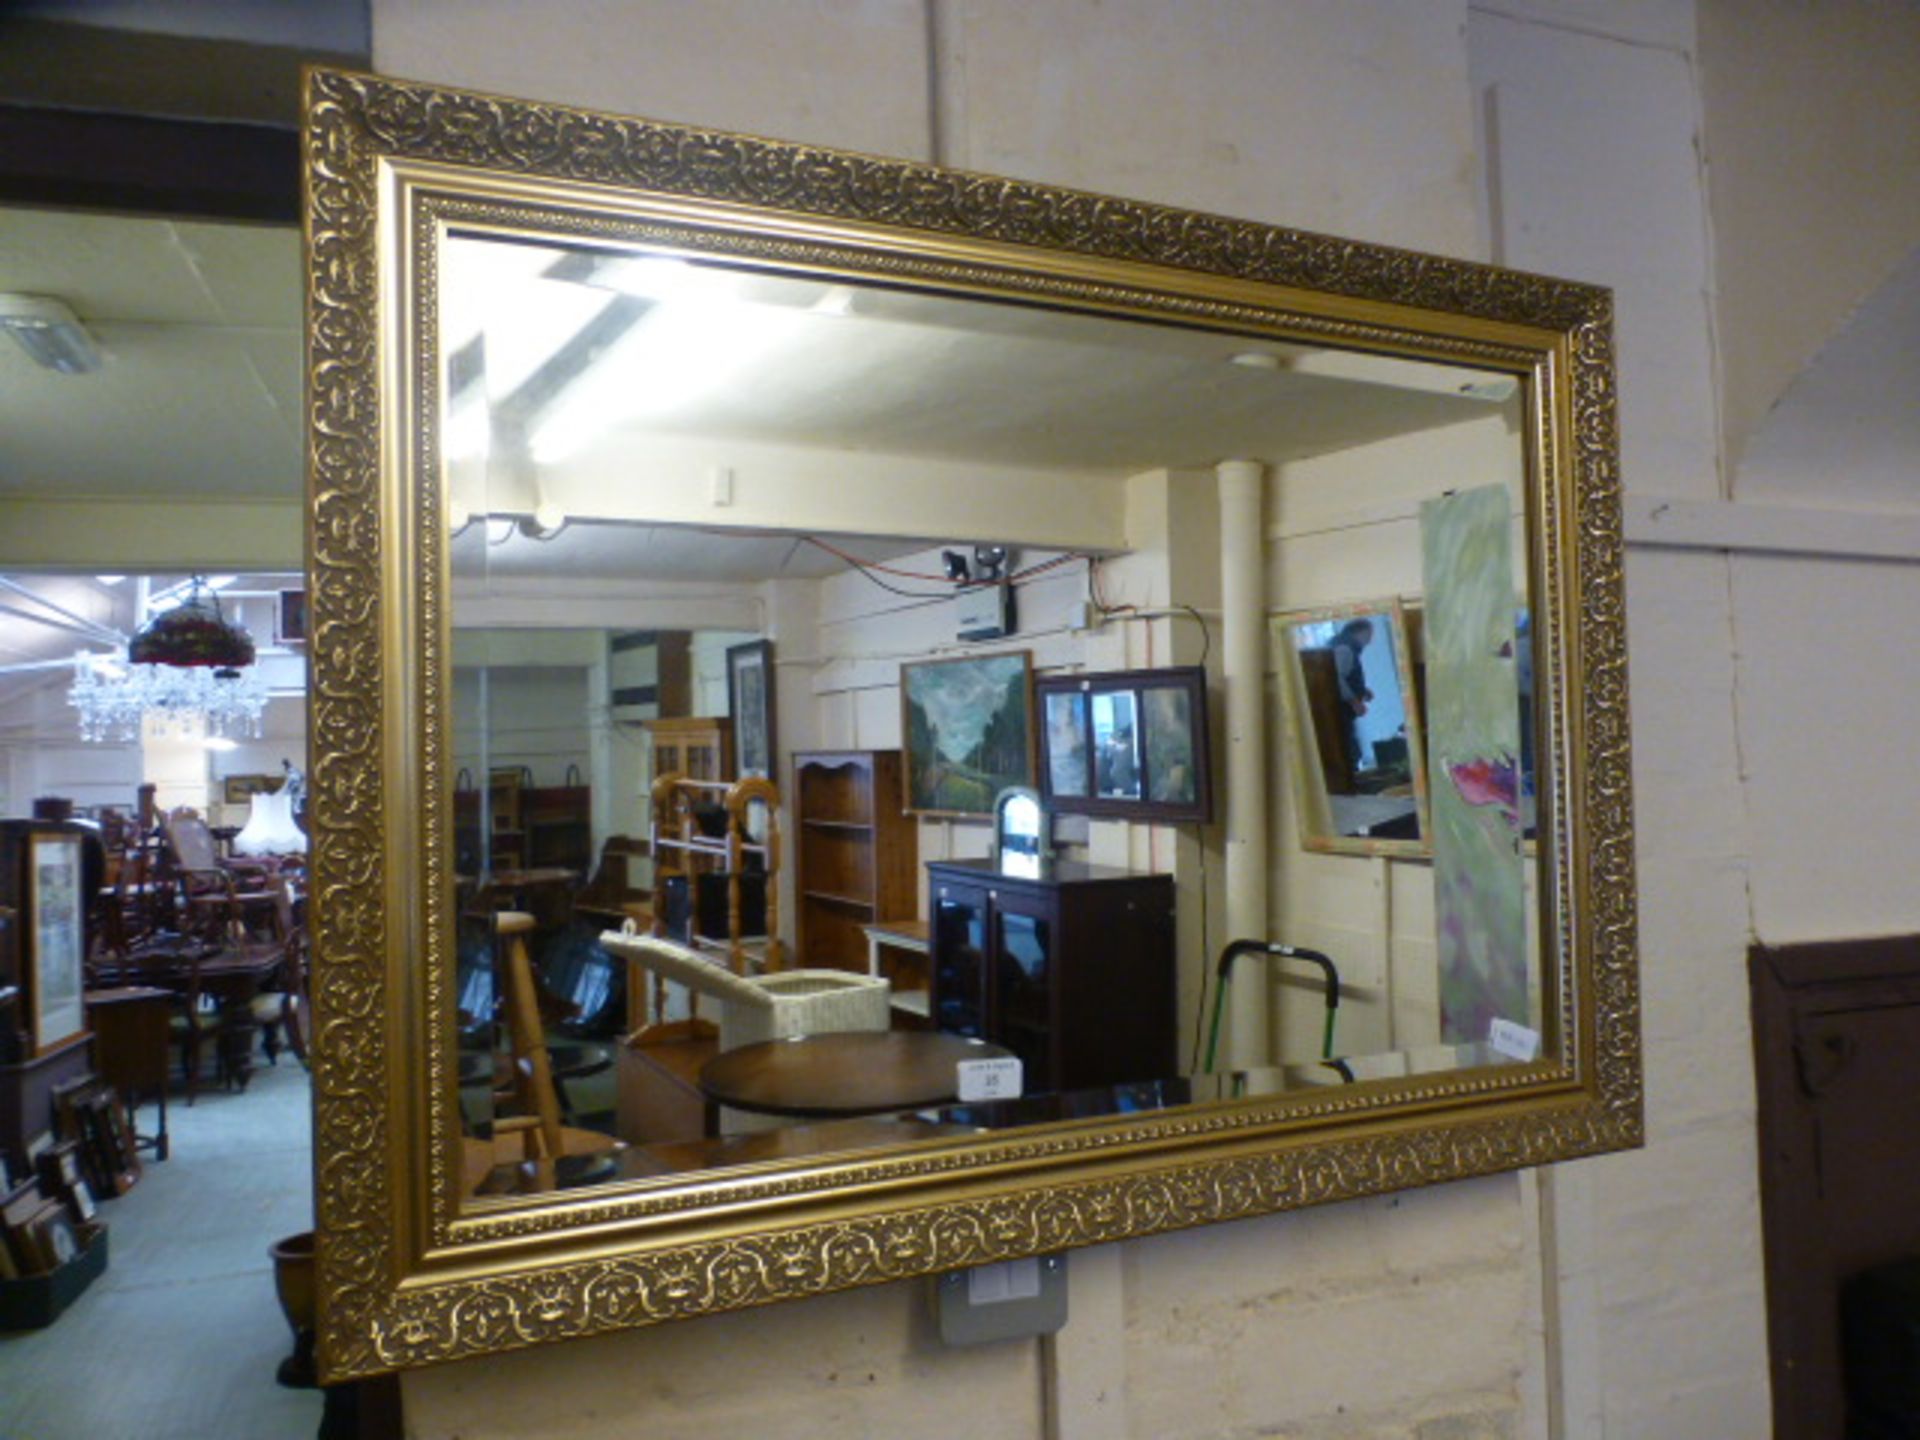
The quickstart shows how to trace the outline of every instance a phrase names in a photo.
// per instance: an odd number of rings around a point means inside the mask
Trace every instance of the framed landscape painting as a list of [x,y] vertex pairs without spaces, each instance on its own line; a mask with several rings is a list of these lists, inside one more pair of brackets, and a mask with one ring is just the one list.
[[918,814],[989,818],[995,797],[1007,786],[1033,786],[1033,734],[1031,652],[1020,651],[907,664],[901,667],[902,733],[905,756],[905,810]]

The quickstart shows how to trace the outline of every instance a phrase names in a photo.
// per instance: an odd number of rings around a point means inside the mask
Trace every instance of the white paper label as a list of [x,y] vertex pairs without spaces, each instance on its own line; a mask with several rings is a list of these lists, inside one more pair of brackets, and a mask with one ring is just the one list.
[[[993,1304],[1035,1298],[1040,1294],[1040,1262],[1036,1257],[978,1267],[968,1272],[968,1301],[972,1305]],[[962,1062],[968,1064],[992,1064],[996,1061]]]
[[1538,1055],[1540,1044],[1539,1032],[1504,1019],[1496,1019],[1491,1024],[1487,1043],[1496,1052],[1523,1062],[1534,1060]]
[[1022,1062],[1016,1057],[961,1060],[957,1065],[958,1076],[957,1091],[958,1099],[963,1102],[994,1100],[1017,1098],[1022,1092]]

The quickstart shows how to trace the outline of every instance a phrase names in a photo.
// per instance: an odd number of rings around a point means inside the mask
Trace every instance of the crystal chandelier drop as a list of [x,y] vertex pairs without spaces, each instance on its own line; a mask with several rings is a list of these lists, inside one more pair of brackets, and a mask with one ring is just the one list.
[[257,666],[226,670],[129,663],[124,657],[84,654],[76,657],[75,679],[68,701],[77,709],[82,740],[96,742],[127,742],[141,740],[149,715],[157,735],[185,736],[195,734],[203,721],[206,736],[257,739],[268,694]]
[[178,736],[259,737],[267,694],[250,635],[221,616],[217,598],[196,578],[184,602],[154,618],[134,636],[123,656],[77,655],[69,702],[78,712],[82,740],[127,742],[141,739],[150,719],[156,734]]

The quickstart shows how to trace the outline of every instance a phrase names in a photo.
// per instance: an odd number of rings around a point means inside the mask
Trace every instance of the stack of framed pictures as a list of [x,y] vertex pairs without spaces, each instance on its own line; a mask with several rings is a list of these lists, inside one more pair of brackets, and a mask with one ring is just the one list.
[[57,1145],[37,1155],[37,1174],[22,1177],[0,1162],[0,1332],[49,1325],[107,1268],[107,1226],[94,1217],[92,1198],[79,1174],[75,1150]]
[[52,1273],[73,1260],[83,1247],[81,1225],[67,1201],[57,1194],[49,1195],[36,1179],[30,1179],[9,1191],[0,1202],[0,1279],[14,1279]]
[[78,1175],[86,1181],[93,1196],[114,1197],[127,1193],[140,1178],[141,1168],[135,1134],[125,1106],[116,1091],[97,1076],[88,1075],[53,1090],[56,1135],[61,1144],[73,1146]]

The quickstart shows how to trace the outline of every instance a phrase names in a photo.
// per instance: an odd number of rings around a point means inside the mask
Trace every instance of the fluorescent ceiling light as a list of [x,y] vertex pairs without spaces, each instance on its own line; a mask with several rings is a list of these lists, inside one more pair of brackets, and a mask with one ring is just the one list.
[[73,311],[64,302],[48,297],[9,293],[0,295],[0,329],[10,334],[39,366],[70,376],[99,370],[102,362],[100,351]]

